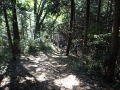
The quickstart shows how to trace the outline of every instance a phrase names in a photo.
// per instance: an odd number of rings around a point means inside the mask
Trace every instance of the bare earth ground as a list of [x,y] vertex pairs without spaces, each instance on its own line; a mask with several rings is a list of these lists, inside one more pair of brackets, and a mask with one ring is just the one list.
[[99,81],[97,80],[90,79],[91,76],[87,76],[85,73],[85,71],[77,72],[71,69],[70,65],[67,63],[66,62],[71,58],[66,57],[65,55],[54,51],[54,52],[49,53],[45,53],[41,52],[28,54],[24,55],[21,56],[21,59],[13,63],[10,63],[7,68],[5,73],[2,76],[4,77],[0,77],[0,90],[116,90],[112,88],[111,87],[100,80]]

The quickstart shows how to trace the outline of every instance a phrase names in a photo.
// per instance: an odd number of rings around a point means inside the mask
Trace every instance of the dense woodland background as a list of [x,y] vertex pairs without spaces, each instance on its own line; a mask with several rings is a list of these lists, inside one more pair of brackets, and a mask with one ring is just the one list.
[[[13,61],[13,62],[17,60],[22,54],[30,52],[45,51],[50,50],[52,45],[56,46],[63,50],[66,56],[73,55],[80,57],[79,60],[83,60],[86,64],[86,68],[87,72],[99,76],[103,77],[105,81],[110,82],[116,80],[120,81],[120,34],[119,30],[120,22],[120,0],[0,0],[0,64],[1,74],[5,69],[6,63]],[[75,55],[74,46],[80,44],[79,49]],[[79,63],[78,61],[75,65],[79,68]],[[115,85],[118,86],[118,84]]]

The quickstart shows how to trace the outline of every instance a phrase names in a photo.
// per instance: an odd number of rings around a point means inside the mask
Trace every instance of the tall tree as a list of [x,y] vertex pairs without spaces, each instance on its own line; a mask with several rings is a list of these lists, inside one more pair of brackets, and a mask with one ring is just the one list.
[[34,14],[36,14],[37,8],[37,0],[34,0]]
[[[75,15],[76,17],[75,12],[75,3],[73,7],[74,7],[73,15],[74,13],[73,17],[74,21],[72,22],[74,23],[73,32],[74,33],[73,36],[75,40],[76,38],[76,29],[75,31],[76,27],[75,29],[76,25]],[[74,44],[73,43],[73,45],[74,45]]]
[[100,12],[101,4],[101,0],[99,0],[98,3],[98,7],[97,18],[97,23],[99,23]]
[[68,36],[68,43],[66,51],[66,55],[68,56],[70,48],[72,38],[72,34],[73,22],[74,10],[74,0],[71,0],[71,17],[70,24],[70,28]]
[[59,13],[60,12],[60,8],[63,6],[61,6],[62,0],[40,0],[40,4],[38,5],[38,9],[36,8],[37,9],[36,14],[36,22],[34,34],[34,39],[38,37],[36,36],[40,36],[41,25],[42,25],[45,19],[48,14],[55,15]]
[[84,48],[84,54],[86,52],[87,44],[87,31],[89,27],[89,18],[90,6],[90,0],[85,0],[87,1],[86,14],[86,26],[84,34],[84,46],[83,44]]
[[112,28],[112,32],[111,47],[111,56],[109,62],[108,68],[106,74],[106,80],[108,81],[112,81],[114,76],[115,65],[117,57],[118,51],[118,36],[120,24],[120,9],[119,4],[120,6],[120,0],[116,0],[115,8],[115,12],[114,17]]
[[7,16],[7,14],[6,9],[4,4],[3,8],[4,14],[6,25],[7,33],[8,37],[8,41],[9,41],[12,52],[13,56],[13,61],[17,60],[16,59],[14,50],[11,37],[10,32],[8,21]]
[[[37,34],[39,37],[40,33],[40,28],[45,18],[48,13],[47,10],[44,14],[44,16],[43,13],[45,9],[45,5],[47,4],[47,0],[42,1],[42,0],[40,2],[40,4],[38,10],[36,10],[35,9],[37,9],[37,6],[35,3],[34,5],[36,5],[36,6],[34,6],[34,13],[35,11],[36,13],[36,22],[34,35],[34,39],[37,38]],[[36,2],[35,0],[34,3]],[[43,17],[41,16],[43,15]],[[40,8],[40,6],[41,6],[41,7]],[[41,17],[42,17],[42,18],[41,19]]]
[[111,28],[112,24],[112,18],[113,20],[112,16],[113,18],[112,11],[113,13],[112,9],[113,5],[113,0],[110,0],[110,6],[109,7],[110,9],[108,13],[108,27],[107,25],[108,29],[108,32],[110,32],[110,31],[112,27]]
[[18,25],[17,17],[16,10],[16,0],[12,0],[12,7],[13,21],[13,33],[14,37],[13,38],[14,42],[14,46],[16,53],[20,53],[19,42],[20,44],[20,39]]

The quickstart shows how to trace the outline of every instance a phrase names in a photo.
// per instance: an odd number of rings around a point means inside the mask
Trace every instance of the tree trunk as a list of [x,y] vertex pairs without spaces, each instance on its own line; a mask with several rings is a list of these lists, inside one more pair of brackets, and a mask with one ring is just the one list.
[[84,46],[83,44],[84,48],[83,53],[86,53],[87,47],[87,31],[89,27],[89,17],[90,5],[90,0],[87,0],[87,4],[86,13],[86,26],[84,36]]
[[55,19],[51,25],[50,27],[51,29],[49,35],[50,33],[50,41],[52,42],[53,41],[52,39],[53,35],[52,37],[53,33],[54,28],[52,31],[52,27],[53,28],[56,21],[59,15],[57,15]]
[[16,59],[14,50],[11,37],[9,27],[7,16],[7,14],[5,6],[3,6],[4,14],[6,25],[8,38],[9,43],[12,51],[13,57],[13,61],[17,60]]
[[21,27],[22,25],[21,30],[21,39],[25,39],[24,32],[24,22],[22,14],[21,17]]
[[34,37],[34,39],[36,39],[38,35],[39,38],[40,34],[40,29],[43,22],[48,13],[47,11],[40,22],[39,21],[40,18],[38,14],[37,19],[35,30]]
[[34,0],[34,13],[36,16],[37,4],[37,0]]
[[[74,6],[73,18],[73,24],[74,22],[73,26],[74,24],[73,31],[73,39],[76,39],[77,37],[76,33],[77,35],[76,30],[76,22],[75,18],[76,20],[75,15],[76,17],[75,12],[75,3],[74,5],[73,8]],[[73,45],[74,47],[74,42]]]
[[34,39],[38,38],[37,37],[38,31],[37,29],[41,28],[39,26],[39,19],[40,19],[38,15],[36,15],[36,22],[34,35]]
[[17,19],[16,10],[16,0],[14,0],[12,1],[13,7],[13,11],[12,9],[13,17],[13,31],[14,39],[13,37],[14,41],[14,46],[16,53],[20,53],[19,42],[20,44],[20,39],[19,32]]
[[68,39],[68,43],[66,51],[66,56],[68,56],[70,48],[72,37],[72,31],[73,25],[72,27],[73,23],[73,19],[74,7],[74,0],[71,0],[71,16],[70,25],[70,29],[68,37],[70,37]]
[[109,5],[110,9],[108,13],[108,31],[109,33],[112,28],[112,21],[113,17],[112,13],[113,11],[112,10],[113,4],[113,0],[109,0],[112,1],[110,3],[110,7]]
[[106,23],[106,25],[107,33],[111,32],[110,31],[108,27],[108,23],[109,19],[108,18],[109,14],[108,16],[109,12],[109,3],[110,5],[109,0],[107,4],[106,16],[104,17],[107,17],[105,21]]
[[101,4],[101,0],[99,0],[98,4],[98,8],[97,17],[97,23],[99,23],[100,12]]
[[[36,21],[35,30],[34,30],[34,39],[36,39],[37,37],[37,35],[40,36],[40,28],[47,14],[48,14],[48,12],[45,13],[45,14],[40,22],[40,18],[42,15],[43,14],[43,10],[44,10],[45,4],[46,4],[47,0],[44,0],[43,3],[41,5],[39,5],[38,12],[36,10],[35,21]],[[35,9],[35,6],[34,6],[34,9]],[[35,4],[34,4],[35,5]],[[41,6],[41,7],[40,6]],[[37,9],[37,8],[36,9]]]
[[115,65],[117,57],[118,51],[118,37],[120,22],[120,10],[119,6],[120,4],[120,0],[116,0],[115,11],[113,23],[112,28],[112,32],[111,47],[111,56],[108,67],[106,74],[106,80],[110,82],[111,81],[113,80],[114,75]]

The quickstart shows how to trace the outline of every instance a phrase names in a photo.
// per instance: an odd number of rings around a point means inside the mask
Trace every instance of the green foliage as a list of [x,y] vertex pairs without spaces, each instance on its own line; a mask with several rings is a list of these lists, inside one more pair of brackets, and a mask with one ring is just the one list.
[[77,62],[73,61],[71,63],[71,68],[75,70],[76,70],[80,71],[78,70],[83,67],[83,64],[81,62]]
[[49,2],[48,6],[49,4],[49,10],[52,11],[52,14],[55,14],[60,11],[60,7],[59,9],[60,4],[59,0],[58,1],[56,0],[49,0],[48,4]]
[[28,52],[39,51],[43,51],[51,49],[50,46],[49,42],[44,42],[40,39],[32,40],[31,39],[26,42],[23,41],[25,40],[21,41],[21,48],[22,52]]
[[10,60],[14,57],[12,57],[12,53],[10,52],[10,48],[6,47],[8,48],[6,48],[2,46],[0,48],[0,74],[4,73],[4,72],[6,68],[7,63],[10,61],[12,61]]
[[48,8],[49,6],[48,10],[50,11],[51,15],[61,14],[61,13],[64,7],[65,9],[66,5],[67,7],[69,2],[68,0],[48,0]]

